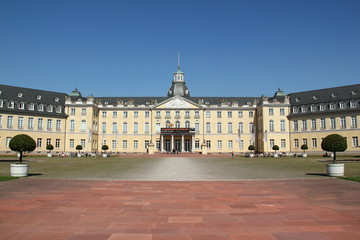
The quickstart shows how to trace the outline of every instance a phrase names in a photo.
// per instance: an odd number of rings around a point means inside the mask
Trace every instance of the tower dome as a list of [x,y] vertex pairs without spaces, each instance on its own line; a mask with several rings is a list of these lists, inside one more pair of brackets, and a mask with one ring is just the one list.
[[173,75],[173,79],[172,84],[169,90],[168,91],[168,97],[180,96],[183,97],[190,97],[189,89],[187,87],[185,82],[184,73],[181,71],[180,66],[180,58],[178,54],[178,69]]

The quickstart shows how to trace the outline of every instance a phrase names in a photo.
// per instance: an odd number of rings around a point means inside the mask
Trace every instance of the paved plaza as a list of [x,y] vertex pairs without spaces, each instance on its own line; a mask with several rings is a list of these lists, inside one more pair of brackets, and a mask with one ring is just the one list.
[[[0,183],[0,239],[13,240],[86,240],[226,240],[263,240],[293,240],[360,239],[360,183],[325,177],[315,170],[315,174],[306,175],[307,169],[303,170],[303,178],[288,179],[288,175],[281,175],[285,168],[280,171],[279,179],[273,180],[234,180],[235,171],[225,172],[234,167],[231,162],[237,160],[223,159],[227,164],[212,166],[208,160],[208,168],[202,160],[176,158],[171,159],[156,159],[152,169],[139,169],[137,174],[134,165],[125,164],[129,176],[133,173],[133,179],[124,180],[70,179],[50,177],[54,172],[44,170],[43,174]],[[266,175],[265,170],[260,167],[261,175],[273,178],[277,175]],[[193,180],[185,182],[180,173],[185,172],[184,176]],[[171,168],[170,163],[176,159],[180,161]],[[137,167],[150,167],[139,163]],[[160,172],[169,170],[171,175]],[[223,180],[216,180],[220,177],[222,171]],[[149,181],[141,180],[140,175]],[[223,170],[216,171],[221,165]],[[50,161],[62,161],[57,158]],[[161,177],[156,178],[156,171]],[[33,162],[33,170],[37,168]],[[214,174],[214,181],[210,178]],[[176,181],[167,181],[172,178]]]

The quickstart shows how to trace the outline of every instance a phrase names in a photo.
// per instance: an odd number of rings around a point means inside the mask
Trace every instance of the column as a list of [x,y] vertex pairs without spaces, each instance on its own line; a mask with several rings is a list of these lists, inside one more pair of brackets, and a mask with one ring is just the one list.
[[171,152],[174,148],[174,135],[171,135],[171,150],[170,150]]
[[164,146],[164,135],[161,135],[161,139],[160,148],[160,152],[163,152]]
[[186,151],[184,149],[184,135],[182,135],[181,149],[181,153],[182,152]]
[[192,147],[191,152],[194,152],[195,148],[195,138],[194,137],[196,136],[191,135],[191,139]]

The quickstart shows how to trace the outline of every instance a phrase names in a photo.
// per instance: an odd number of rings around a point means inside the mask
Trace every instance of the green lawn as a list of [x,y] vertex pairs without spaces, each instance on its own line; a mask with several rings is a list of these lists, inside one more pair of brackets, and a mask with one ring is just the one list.
[[[187,180],[191,181],[202,180],[208,181],[209,180],[219,181],[224,180],[244,180],[267,179],[291,179],[326,178],[326,164],[332,161],[330,158],[324,158],[319,156],[304,158],[299,157],[295,158],[255,158],[235,157],[233,160],[230,156],[218,157],[187,157],[185,154],[180,157],[172,157],[168,155],[156,158],[145,155],[131,156],[123,156],[107,158],[60,158],[56,157],[50,158],[45,157],[29,156],[23,160],[31,165],[29,171],[30,177],[41,178],[82,179],[107,179],[130,180]],[[360,159],[352,156],[341,156],[338,160],[347,160],[345,163],[345,177],[360,177]],[[10,163],[17,158],[0,157],[0,176],[10,176]]]
[[18,178],[16,177],[4,176],[0,176],[0,181],[4,181],[16,179]]

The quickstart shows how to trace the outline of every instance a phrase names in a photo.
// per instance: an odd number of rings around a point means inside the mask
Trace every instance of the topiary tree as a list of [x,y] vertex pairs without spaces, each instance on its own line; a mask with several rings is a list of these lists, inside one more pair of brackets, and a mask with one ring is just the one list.
[[336,162],[336,152],[342,152],[346,150],[347,148],[347,144],[345,138],[338,134],[330,134],[324,138],[321,144],[322,149],[325,151],[332,152],[333,154],[333,164],[337,163]]
[[275,155],[276,153],[276,151],[279,150],[279,146],[278,145],[274,145],[272,148],[272,150],[275,150]]
[[49,152],[50,153],[54,148],[54,146],[50,144],[46,146],[46,148]]
[[83,149],[82,145],[77,145],[76,148],[77,151],[78,149],[79,153],[80,155],[80,151]]
[[107,151],[109,149],[108,145],[103,145],[102,148],[103,151]]
[[255,146],[254,145],[250,145],[248,148],[248,150],[252,151],[251,152],[255,150]]
[[25,134],[20,134],[15,136],[10,140],[9,144],[9,148],[13,151],[19,152],[20,155],[19,158],[20,163],[22,164],[23,151],[24,152],[30,152],[34,151],[36,147],[36,143],[34,139],[31,137]]
[[308,150],[308,146],[305,144],[304,143],[301,147],[301,148],[304,152],[305,155],[305,151]]

